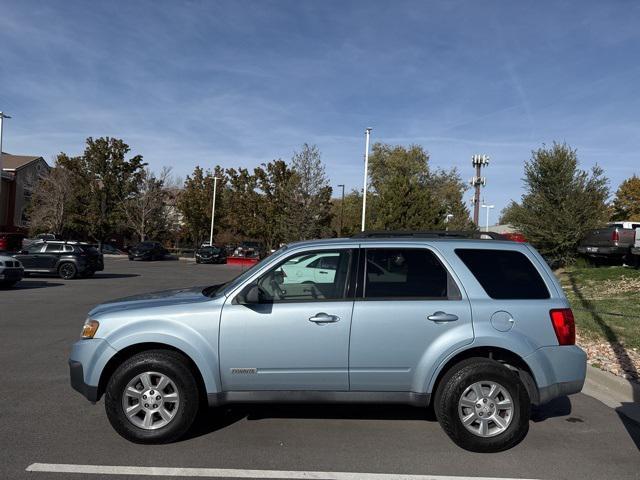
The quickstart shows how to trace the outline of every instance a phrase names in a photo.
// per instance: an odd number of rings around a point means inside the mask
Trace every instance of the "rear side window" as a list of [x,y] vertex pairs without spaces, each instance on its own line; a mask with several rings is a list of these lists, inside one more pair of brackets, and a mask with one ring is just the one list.
[[366,249],[365,282],[364,297],[368,299],[382,298],[391,299],[395,298],[418,299],[460,299],[460,293],[446,269],[439,260],[431,251],[424,249],[381,249]]
[[469,269],[490,297],[494,299],[549,299],[549,292],[539,273],[529,259],[521,252],[505,250],[471,249],[456,249],[455,252]]

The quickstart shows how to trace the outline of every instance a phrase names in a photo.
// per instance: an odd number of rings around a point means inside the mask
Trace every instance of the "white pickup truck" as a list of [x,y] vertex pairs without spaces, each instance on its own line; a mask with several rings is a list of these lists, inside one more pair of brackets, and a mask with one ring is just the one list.
[[636,228],[635,233],[635,241],[633,246],[632,246],[630,251],[633,264],[636,268],[640,268],[640,228]]

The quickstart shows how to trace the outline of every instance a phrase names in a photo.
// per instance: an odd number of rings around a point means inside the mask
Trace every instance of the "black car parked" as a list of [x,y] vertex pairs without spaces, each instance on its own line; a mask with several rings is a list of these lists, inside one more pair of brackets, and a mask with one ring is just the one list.
[[195,253],[195,257],[196,263],[221,263],[223,264],[227,262],[227,254],[224,248],[222,248],[215,246],[207,246],[209,245],[200,247]]
[[91,245],[77,242],[55,241],[47,241],[33,244],[18,254],[11,255],[22,263],[25,274],[56,274],[64,279],[70,279],[80,276],[87,277],[92,276],[95,272],[104,270],[103,256]]
[[129,250],[128,255],[129,260],[152,260],[163,259],[169,252],[159,242],[149,241],[144,241],[133,247]]

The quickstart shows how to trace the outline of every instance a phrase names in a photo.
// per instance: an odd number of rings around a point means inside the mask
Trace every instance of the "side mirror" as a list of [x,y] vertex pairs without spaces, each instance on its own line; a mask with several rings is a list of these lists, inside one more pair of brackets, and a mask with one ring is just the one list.
[[240,303],[249,304],[258,304],[267,303],[271,300],[264,290],[260,288],[257,284],[251,284],[244,289],[239,296],[241,301]]

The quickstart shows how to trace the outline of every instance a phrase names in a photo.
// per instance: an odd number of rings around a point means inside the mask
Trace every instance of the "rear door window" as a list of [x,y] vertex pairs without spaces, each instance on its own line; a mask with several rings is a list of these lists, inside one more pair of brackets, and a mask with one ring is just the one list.
[[364,297],[370,299],[460,299],[460,292],[446,269],[431,250],[423,249],[393,249],[381,248],[379,249],[367,249],[365,266]]
[[508,250],[474,249],[456,249],[455,252],[471,272],[489,296],[494,299],[549,299],[549,292],[538,271],[526,256],[520,252]]

